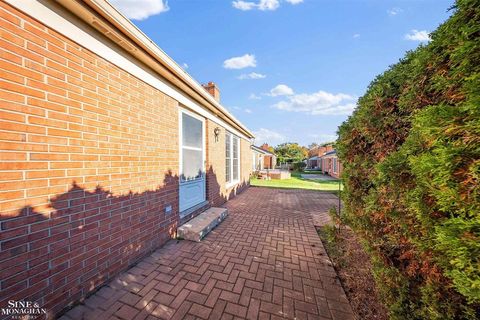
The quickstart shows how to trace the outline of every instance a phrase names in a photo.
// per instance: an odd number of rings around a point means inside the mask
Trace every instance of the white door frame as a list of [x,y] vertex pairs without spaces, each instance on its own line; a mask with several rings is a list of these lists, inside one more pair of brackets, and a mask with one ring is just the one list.
[[[194,183],[203,183],[203,201],[206,201],[206,133],[205,118],[191,111],[181,107],[179,107],[178,117],[179,125],[179,211],[181,212],[186,210],[190,208],[182,208],[181,202],[180,192],[180,188],[183,186]],[[198,179],[191,181],[182,181],[183,167],[183,119],[183,114],[190,116],[202,122],[202,176]]]

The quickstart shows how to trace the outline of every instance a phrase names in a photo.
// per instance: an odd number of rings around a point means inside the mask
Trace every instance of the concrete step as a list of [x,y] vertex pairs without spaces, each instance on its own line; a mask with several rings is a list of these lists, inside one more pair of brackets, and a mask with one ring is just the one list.
[[201,214],[177,228],[177,237],[182,239],[194,241],[198,242],[207,234],[227,217],[229,211],[225,208],[218,208],[212,207],[201,213]]

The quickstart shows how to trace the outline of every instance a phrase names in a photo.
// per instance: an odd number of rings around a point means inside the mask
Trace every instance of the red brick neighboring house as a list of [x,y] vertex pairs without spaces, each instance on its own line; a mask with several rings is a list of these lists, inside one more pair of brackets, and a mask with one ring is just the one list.
[[110,4],[102,0],[61,0],[29,1],[5,0],[0,3],[0,50],[0,195],[0,308],[5,306],[8,300],[35,301],[53,317],[70,304],[77,302],[175,235],[176,227],[207,206],[218,206],[247,186],[252,168],[251,140],[254,135],[219,104],[219,89],[211,82],[203,88]]
[[331,151],[327,152],[322,156],[320,158],[321,163],[321,167],[320,170],[324,172],[324,173],[336,178],[340,178],[343,169],[341,161],[339,160],[335,149]]
[[260,148],[267,152],[263,157],[264,162],[263,167],[263,169],[273,169],[275,168],[277,159],[275,154],[272,151],[271,153],[272,148],[266,143],[265,143],[261,145]]
[[309,153],[309,158],[307,161],[307,168],[310,169],[316,169],[320,170],[321,168],[321,162],[320,158],[326,153],[331,151],[334,150],[332,145],[328,145],[326,146],[319,146],[310,150],[309,149],[308,155]]
[[318,146],[309,150],[308,153],[309,157],[317,156],[321,156],[327,152],[334,150],[334,149],[333,145],[328,145],[326,146]]

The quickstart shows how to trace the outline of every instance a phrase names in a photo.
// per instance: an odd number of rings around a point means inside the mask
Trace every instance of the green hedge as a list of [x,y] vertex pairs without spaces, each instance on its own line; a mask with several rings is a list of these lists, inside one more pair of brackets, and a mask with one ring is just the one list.
[[452,10],[452,16],[433,33],[431,42],[407,54],[403,59],[373,81],[364,96],[360,98],[355,112],[339,129],[338,151],[344,165],[344,183],[345,219],[362,238],[372,258],[375,276],[383,299],[390,310],[392,319],[480,319],[480,4],[478,0],[458,0]]
[[306,167],[306,163],[304,162],[294,162],[292,165],[292,169],[295,171],[300,171],[304,169]]

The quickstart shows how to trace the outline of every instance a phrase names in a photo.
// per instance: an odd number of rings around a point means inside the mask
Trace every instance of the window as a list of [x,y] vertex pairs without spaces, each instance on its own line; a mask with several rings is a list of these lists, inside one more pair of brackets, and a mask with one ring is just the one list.
[[226,181],[227,183],[232,181],[231,174],[231,144],[232,136],[231,134],[227,132],[226,135]]
[[337,158],[333,158],[333,172],[336,173],[337,173]]
[[253,171],[257,171],[262,169],[262,155],[260,153],[254,152],[253,153],[253,162],[252,167]]
[[235,136],[232,136],[232,147],[233,155],[232,159],[233,165],[233,179],[234,181],[238,181],[239,179],[239,148],[239,138]]
[[225,148],[226,152],[225,156],[226,162],[226,180],[227,184],[233,184],[239,181],[240,167],[239,155],[240,151],[240,144],[239,137],[234,135],[229,132],[226,132],[225,143]]
[[185,113],[182,113],[182,145],[181,143],[182,151],[182,170],[181,181],[187,181],[194,180],[202,177],[203,169],[203,122]]

